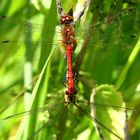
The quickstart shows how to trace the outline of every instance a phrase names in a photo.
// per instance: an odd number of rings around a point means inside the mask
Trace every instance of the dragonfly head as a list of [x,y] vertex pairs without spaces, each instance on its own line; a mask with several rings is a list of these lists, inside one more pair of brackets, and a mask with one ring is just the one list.
[[64,15],[63,17],[62,15],[60,21],[61,25],[70,24],[72,21],[73,23],[73,16],[68,15]]
[[64,25],[69,24],[73,22],[73,12],[72,7],[67,14],[62,15],[60,21],[61,25]]

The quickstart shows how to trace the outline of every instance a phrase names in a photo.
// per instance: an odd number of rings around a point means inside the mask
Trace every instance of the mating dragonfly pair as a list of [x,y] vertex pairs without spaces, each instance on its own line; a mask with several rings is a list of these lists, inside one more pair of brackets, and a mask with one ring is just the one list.
[[[46,128],[49,133],[49,129],[52,131],[54,130],[50,128],[52,124],[55,127],[53,120],[57,121],[59,117],[63,119],[59,123],[61,124],[56,124],[58,129],[62,132],[54,132],[59,138],[62,133],[63,128],[67,127],[67,133],[64,137],[66,139],[71,132],[74,138],[78,136],[74,136],[77,132],[76,131],[74,123],[77,123],[78,121],[75,116],[80,116],[84,114],[92,118],[95,122],[101,138],[108,139],[106,140],[113,139],[124,139],[128,136],[123,129],[127,130],[127,116],[125,112],[127,110],[131,111],[137,114],[140,113],[134,109],[126,108],[122,99],[121,94],[116,91],[112,86],[107,85],[103,85],[96,88],[97,89],[93,88],[91,96],[91,102],[84,102],[79,97],[76,101],[76,95],[75,80],[73,75],[72,66],[72,60],[73,48],[75,49],[77,43],[74,37],[73,27],[69,27],[73,29],[72,30],[68,28],[64,34],[63,32],[63,43],[65,43],[66,53],[67,66],[66,83],[67,88],[66,95],[66,100],[58,103],[58,104],[52,101],[48,102],[53,107],[47,106],[43,107],[37,109],[34,107],[29,111],[17,114],[16,113],[13,117],[27,113],[32,113],[32,117],[30,117],[33,121],[33,116],[38,112],[47,110],[47,114],[49,114],[48,120],[52,121],[42,122],[42,126],[39,125],[37,130],[29,135],[29,139],[34,139],[38,133],[42,131]],[[72,21],[72,14],[66,15],[61,11],[63,11],[61,7],[60,1],[57,1],[58,13],[61,17],[61,15],[67,19],[61,20],[61,23],[65,22],[66,26],[70,26],[69,20]],[[21,27],[24,27],[25,31],[29,32],[33,30],[34,32],[34,26],[36,30],[40,29],[40,24],[33,24],[22,22]],[[90,30],[93,28],[95,33],[99,34],[98,30],[103,33],[101,29],[107,27],[98,28],[96,33],[96,29],[100,24],[100,23],[96,25],[92,23],[89,27],[85,27],[84,29],[80,29],[81,32],[87,32],[86,28]],[[69,106],[69,110],[73,111],[73,114],[70,111],[69,116],[72,114],[74,115],[73,120],[66,127],[64,123],[68,123],[65,118],[63,121],[64,116],[66,118],[67,106]],[[19,45],[24,42],[23,40],[19,41],[17,40],[12,40],[8,39],[1,42],[3,46],[8,43],[8,45],[18,44]],[[2,22],[6,23],[7,22],[14,24],[17,23],[12,18],[8,17],[1,16]],[[84,7],[83,9],[74,21],[76,21],[82,16],[83,12],[88,5],[88,1],[85,1]],[[71,106],[66,103],[71,102],[80,112],[76,112],[75,110],[70,109]],[[38,42],[30,42],[27,37],[27,41],[24,43],[31,44],[38,44]],[[41,43],[45,45],[49,45],[48,41],[43,40]],[[43,78],[43,74],[41,73],[37,82],[38,84],[40,84],[38,81]],[[107,19],[103,22],[106,23],[111,24],[111,21]],[[119,14],[113,18],[116,20],[121,16]],[[103,110],[107,112],[102,117],[101,113]],[[92,114],[91,116],[86,112],[89,112],[90,106]],[[99,104],[107,98],[108,100],[103,104]],[[48,30],[44,30],[46,33],[51,30],[51,26]],[[66,104],[66,107],[61,104],[62,102]],[[5,120],[12,117],[10,116],[5,118]],[[105,36],[107,37],[111,34],[107,35],[105,31]],[[77,57],[77,60],[81,60],[80,57]],[[60,110],[62,105],[63,112]],[[49,134],[47,134],[47,138],[49,138]],[[2,28],[3,31],[7,29]],[[103,122],[104,119],[107,122]],[[103,40],[102,38],[100,44]],[[72,127],[74,129],[69,129]],[[35,90],[32,91],[35,93]],[[100,108],[101,110],[96,109]],[[82,120],[79,121],[82,123]],[[92,100],[96,100],[96,102]],[[93,42],[94,44],[94,39]],[[93,52],[93,47],[92,50]],[[115,120],[114,118],[115,115]]]

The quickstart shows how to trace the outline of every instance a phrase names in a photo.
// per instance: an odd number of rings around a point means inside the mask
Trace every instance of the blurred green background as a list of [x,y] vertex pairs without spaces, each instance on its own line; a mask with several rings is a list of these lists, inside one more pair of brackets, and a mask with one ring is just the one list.
[[[64,52],[61,47],[61,32],[59,22],[59,18],[57,15],[55,0],[31,0],[33,1],[0,0],[0,16],[8,16],[5,18],[0,17],[0,102],[0,116],[1,120],[0,131],[0,140],[27,140],[27,138],[39,140],[61,140],[65,139],[70,140],[74,139],[81,140],[96,140],[100,139],[96,130],[98,128],[93,126],[94,120],[88,114],[93,113],[91,108],[98,109],[98,107],[82,102],[78,104],[86,113],[81,110],[69,105],[68,109],[63,105],[65,88],[62,82],[66,73],[66,62],[64,58]],[[119,0],[115,1],[111,0],[94,0],[82,18],[75,26],[78,45],[74,53],[73,60],[74,71],[78,76],[78,83],[76,87],[78,91],[78,99],[88,101],[92,98],[100,104],[108,104],[114,106],[124,107],[124,102],[129,107],[139,110],[140,102],[140,61],[139,63],[140,55],[139,51],[140,47],[140,5],[138,1],[124,0],[123,2]],[[115,132],[118,136],[123,137],[123,130],[126,125],[125,123],[119,124],[120,120],[125,122],[124,112],[117,110],[115,116],[111,116],[115,113],[109,111],[110,107],[100,106],[100,111],[96,118]],[[140,140],[140,122],[139,113],[128,110],[128,130],[131,140]],[[84,0],[62,0],[62,8],[67,12],[71,8],[80,10],[79,6],[83,4]],[[114,139],[118,139],[109,132],[101,128],[101,133],[107,140]],[[119,130],[115,130],[112,125],[114,120],[117,121],[116,126]],[[33,133],[40,128],[40,133]],[[96,95],[94,92],[95,86],[97,90]],[[32,111],[24,113],[27,109]],[[8,118],[5,117],[12,115]],[[94,97],[90,96],[94,94]],[[13,115],[21,112],[17,115]]]

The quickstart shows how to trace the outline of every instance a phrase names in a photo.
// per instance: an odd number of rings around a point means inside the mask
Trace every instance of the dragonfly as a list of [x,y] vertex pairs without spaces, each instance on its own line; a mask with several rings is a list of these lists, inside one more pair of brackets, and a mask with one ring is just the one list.
[[[53,114],[53,116],[56,116],[56,118],[60,115],[58,114],[56,114],[54,115],[53,112],[50,112],[54,109],[52,108],[49,109],[48,107],[44,107],[44,108],[37,109],[37,110],[36,112],[36,109],[33,109],[29,111],[29,112],[34,114],[38,111],[44,110],[43,111],[47,108],[48,111]],[[77,106],[79,110],[80,110],[81,114],[81,115],[77,114],[79,115],[77,115],[76,116],[80,115],[79,116],[83,115],[82,114],[83,113],[84,114],[88,114],[84,111],[83,107],[81,107],[79,106],[80,102]],[[65,114],[63,114],[64,112],[65,111],[61,112],[63,111],[57,111],[56,112],[57,108],[56,106],[59,106],[57,105],[55,105],[55,110],[54,108],[55,112],[54,113],[59,112],[60,112],[64,115],[61,115],[60,113],[61,118],[63,116],[65,116]],[[50,123],[48,123],[42,126],[45,126],[40,128],[45,128],[50,125],[51,128],[52,123],[54,125],[50,120]],[[116,106],[117,109],[118,110],[122,107],[118,108],[117,107],[119,107],[119,106],[120,105]],[[101,107],[106,106],[108,105],[105,104]],[[66,109],[68,108],[63,107],[64,110]],[[90,103],[87,105],[91,104],[91,105],[94,103]],[[132,112],[135,112],[135,110],[132,110]],[[57,135],[60,137],[60,134]],[[99,122],[97,120],[95,122]],[[62,124],[58,125],[58,126],[62,126],[60,125]],[[68,78],[68,76],[65,77]],[[84,107],[87,108],[87,106]],[[72,119],[75,120],[75,118]],[[96,124],[100,125],[98,123]],[[7,42],[2,42],[5,43]],[[97,91],[99,90],[98,88]],[[79,102],[81,101],[76,101]],[[114,107],[113,110],[115,107],[115,105]],[[85,104],[87,104],[86,102]],[[38,132],[37,130],[36,132]],[[81,103],[82,105],[82,102]],[[98,107],[98,104],[97,105]],[[101,136],[101,133],[100,134]],[[118,138],[119,140],[119,137]]]

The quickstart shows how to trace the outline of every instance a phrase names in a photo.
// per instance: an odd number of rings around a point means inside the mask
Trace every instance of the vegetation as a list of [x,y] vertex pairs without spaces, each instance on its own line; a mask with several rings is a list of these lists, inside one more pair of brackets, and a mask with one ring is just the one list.
[[[86,140],[100,139],[97,130],[100,127],[101,134],[108,140],[117,140],[120,138],[125,139],[128,133],[131,140],[138,140],[140,136],[140,120],[139,116],[140,96],[140,77],[139,79],[140,63],[139,61],[140,57],[140,6],[139,2],[128,0],[121,1],[105,0],[97,0],[92,1],[89,8],[83,17],[75,26],[78,45],[75,51],[73,61],[74,71],[78,76],[78,83],[76,87],[78,91],[77,99],[78,99],[77,107],[73,105],[65,106],[64,99],[65,86],[62,84],[66,71],[66,62],[64,58],[64,54],[59,46],[61,45],[59,22],[57,15],[55,0],[43,1],[15,1],[2,0],[0,3],[0,16],[9,16],[0,18],[0,64],[1,68],[0,73],[0,124],[0,140],[11,140],[15,139],[20,140],[27,140],[27,138],[38,140],[60,140],[65,139],[70,140],[74,139],[79,140],[83,139]],[[83,0],[62,0],[62,6],[67,13],[72,6],[75,12],[77,7]],[[108,131],[113,131],[118,137],[115,136]],[[129,130],[124,134],[124,127]],[[104,125],[107,126],[110,130],[105,130]],[[99,120],[103,125],[97,124]],[[128,107],[127,111],[123,108]],[[125,120],[128,116],[128,122]],[[93,116],[98,119],[93,119]]]

